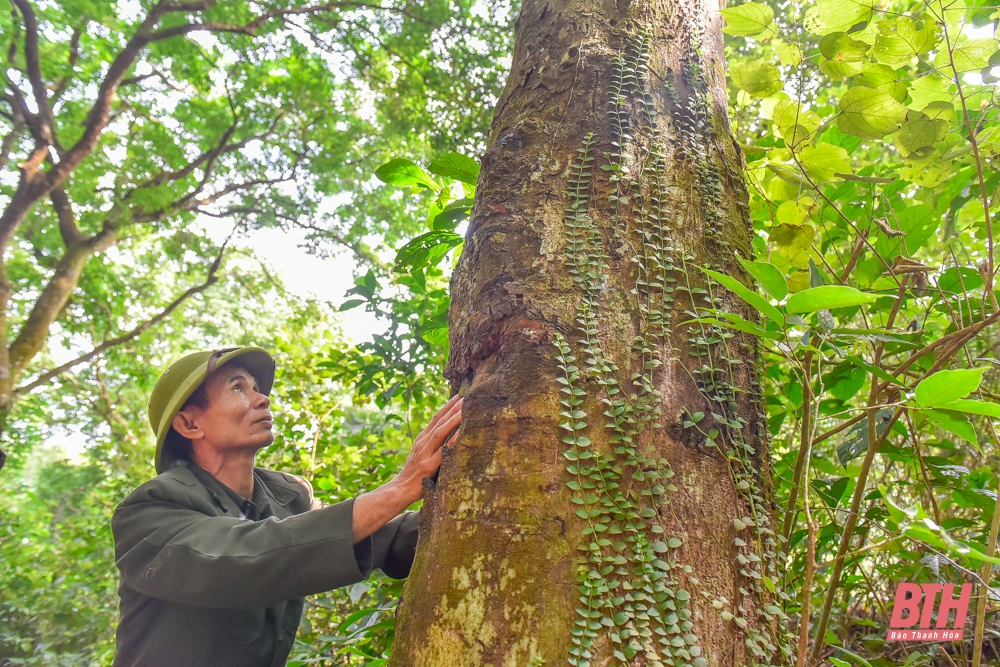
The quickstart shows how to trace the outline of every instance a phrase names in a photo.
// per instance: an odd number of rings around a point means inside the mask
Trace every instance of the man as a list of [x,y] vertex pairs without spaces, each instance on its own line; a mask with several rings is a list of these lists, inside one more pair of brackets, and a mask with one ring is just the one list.
[[379,568],[392,578],[406,577],[412,563],[417,536],[417,513],[402,513],[422,496],[422,478],[432,477],[440,467],[442,445],[461,423],[461,398],[451,399],[420,433],[402,470],[392,482],[354,499],[324,507],[314,499],[309,482],[296,476],[254,467],[255,453],[273,443],[269,396],[276,366],[270,355],[260,348],[245,347],[186,355],[171,366],[158,380],[150,398],[149,415],[156,438],[155,462],[159,475],[133,492],[117,508],[112,521],[120,583],[120,610],[115,667],[277,667],[285,664],[299,624],[305,596],[352,584]]

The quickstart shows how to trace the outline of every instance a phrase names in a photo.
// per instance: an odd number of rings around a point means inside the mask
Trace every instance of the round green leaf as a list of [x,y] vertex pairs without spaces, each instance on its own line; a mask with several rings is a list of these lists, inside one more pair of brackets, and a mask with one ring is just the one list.
[[875,63],[862,63],[862,72],[855,77],[855,85],[868,87],[877,90],[883,90],[889,93],[899,102],[905,102],[908,93],[906,86],[898,81],[895,70],[887,65]]
[[819,143],[816,147],[808,146],[802,149],[799,155],[799,161],[809,176],[816,181],[823,182],[839,181],[837,174],[852,174],[850,155],[843,147],[825,143]]
[[907,157],[923,149],[931,148],[938,142],[944,139],[949,129],[949,123],[944,120],[932,120],[923,114],[919,114],[919,117],[906,121],[893,136],[893,143],[903,156]]
[[836,32],[825,35],[821,40],[819,46],[820,53],[830,61],[847,62],[860,62],[864,60],[870,47],[865,43],[854,39],[844,32]]
[[873,54],[878,62],[897,68],[907,63],[916,56],[931,50],[943,36],[935,22],[927,21],[920,29],[910,17],[903,16],[892,19],[877,21],[878,36],[873,47]]
[[841,113],[838,118],[838,126],[841,131],[863,138],[872,139],[879,139],[896,131],[906,116],[906,107],[898,102],[890,93],[884,90],[878,90],[859,85],[848,90],[840,100]]
[[754,97],[768,97],[778,92],[782,89],[780,70],[775,66],[769,63],[761,61],[756,61],[749,63],[735,63],[730,70],[730,75],[735,85]]

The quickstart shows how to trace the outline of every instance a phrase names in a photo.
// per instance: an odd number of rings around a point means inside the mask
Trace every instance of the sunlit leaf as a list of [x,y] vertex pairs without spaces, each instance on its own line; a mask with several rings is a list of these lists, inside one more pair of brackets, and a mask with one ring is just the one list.
[[477,180],[480,169],[479,163],[468,157],[455,152],[451,152],[437,158],[428,165],[428,170],[433,174],[447,178],[451,178],[470,185],[476,185]]
[[727,288],[757,310],[773,321],[780,327],[784,328],[784,317],[779,310],[760,295],[745,286],[733,277],[708,269],[702,268],[703,272]]
[[944,409],[992,417],[1000,417],[1000,404],[987,402],[978,400],[961,399],[939,406]]
[[906,86],[897,79],[895,70],[886,65],[866,62],[862,64],[862,70],[855,80],[856,85],[868,87],[877,90],[883,90],[891,94],[897,101],[902,103],[906,100],[908,93]]
[[791,296],[786,303],[786,310],[790,313],[802,313],[856,306],[874,302],[879,295],[862,292],[852,287],[839,285],[825,285],[804,290]]
[[919,28],[910,17],[903,16],[890,19],[882,20],[877,23],[878,35],[873,51],[876,60],[896,69],[907,63],[916,56],[931,51],[941,38],[941,31],[933,21],[929,21]]
[[411,161],[403,158],[396,158],[380,166],[375,172],[376,177],[387,184],[406,187],[422,187],[432,190],[440,190],[440,185],[422,168]]
[[759,282],[761,286],[770,296],[779,301],[785,298],[788,292],[787,284],[783,274],[778,268],[768,262],[750,261],[744,260],[740,257],[739,261],[750,274]]
[[788,201],[781,204],[777,210],[775,216],[779,223],[784,224],[797,226],[803,224],[808,217],[813,203],[811,198],[806,197],[796,201]]
[[942,410],[938,409],[932,410],[928,409],[921,412],[929,422],[942,429],[970,443],[979,449],[978,441],[975,429],[964,414],[947,410]]
[[838,127],[845,132],[862,138],[878,139],[897,130],[906,116],[906,107],[900,103],[887,91],[860,86],[849,89],[840,99],[841,113],[838,117]]
[[799,160],[808,175],[818,182],[829,182],[841,179],[836,174],[850,174],[852,170],[850,157],[846,149],[826,143],[820,143],[815,146],[807,146],[799,153]]
[[912,154],[923,149],[931,148],[945,137],[949,130],[949,123],[944,120],[933,120],[923,114],[917,114],[917,117],[906,121],[893,136],[893,143],[904,157]]
[[777,67],[769,63],[761,61],[755,61],[751,63],[738,62],[731,67],[729,73],[735,85],[755,97],[767,97],[776,93],[782,89],[781,73]]
[[821,54],[829,60],[841,62],[860,62],[864,60],[869,49],[869,45],[854,39],[845,32],[834,32],[826,35],[820,40],[819,49]]
[[773,22],[774,18],[774,11],[768,4],[747,2],[740,5],[721,10],[721,14],[726,21],[722,32],[732,35],[746,37],[754,37],[766,32]]
[[[993,38],[967,39],[960,37],[954,46],[951,53],[955,70],[960,73],[978,71],[985,68],[990,58],[998,49],[998,41]],[[951,71],[952,63],[947,49],[942,49],[934,59],[934,64],[947,72]]]
[[815,7],[808,11],[806,17],[806,28],[817,34],[826,34],[839,31],[845,32],[858,23],[870,20],[877,0],[818,0]]
[[945,370],[939,371],[922,380],[916,387],[915,396],[918,405],[925,408],[939,406],[964,398],[980,387],[985,368],[971,369]]

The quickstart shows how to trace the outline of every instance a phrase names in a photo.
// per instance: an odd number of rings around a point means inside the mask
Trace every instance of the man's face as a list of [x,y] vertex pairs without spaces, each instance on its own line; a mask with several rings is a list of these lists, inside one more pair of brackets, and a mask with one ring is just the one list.
[[207,377],[205,387],[208,400],[208,407],[189,406],[175,416],[173,424],[177,431],[192,440],[193,447],[221,450],[248,449],[258,450],[268,446],[274,441],[272,416],[268,410],[270,402],[267,396],[259,392],[256,379],[243,367],[226,365],[220,368]]

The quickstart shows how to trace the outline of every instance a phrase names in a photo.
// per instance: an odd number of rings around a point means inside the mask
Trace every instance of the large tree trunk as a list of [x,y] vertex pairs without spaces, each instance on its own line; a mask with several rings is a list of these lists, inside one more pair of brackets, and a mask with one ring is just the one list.
[[573,665],[732,665],[785,663],[778,554],[771,527],[770,486],[755,339],[704,323],[686,323],[713,308],[753,318],[698,267],[742,275],[736,257],[750,258],[751,236],[739,154],[728,127],[719,7],[680,1],[524,0],[519,20],[511,74],[497,107],[462,258],[452,281],[450,381],[466,395],[461,441],[446,458],[436,489],[428,490],[417,557],[400,608],[391,664],[401,667]]

